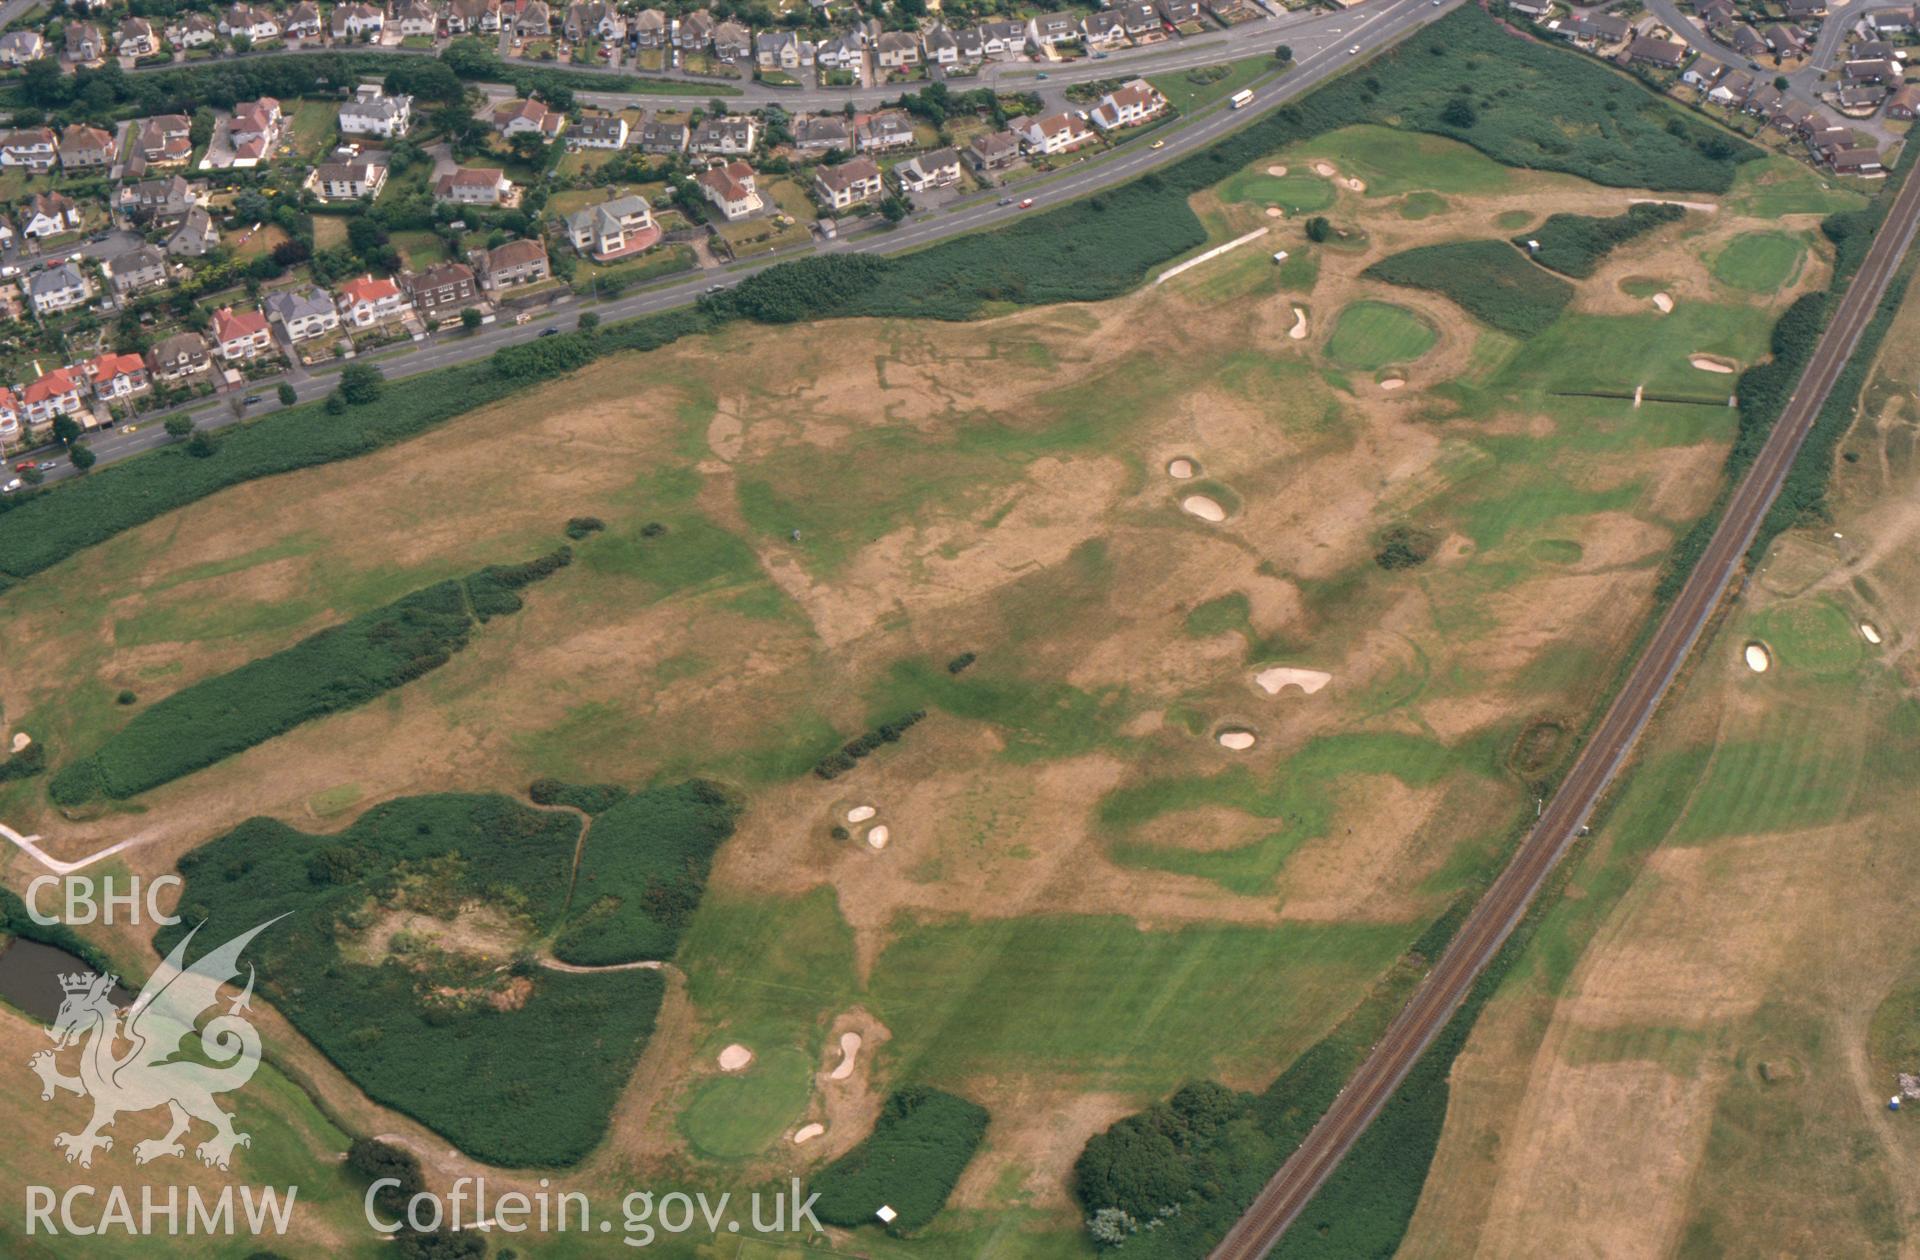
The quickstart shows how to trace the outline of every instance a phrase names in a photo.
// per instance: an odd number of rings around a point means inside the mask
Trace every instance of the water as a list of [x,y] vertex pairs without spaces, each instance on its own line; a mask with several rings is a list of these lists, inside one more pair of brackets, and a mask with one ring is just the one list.
[[[64,950],[35,941],[16,939],[0,948],[0,998],[41,1022],[52,1024],[65,997],[59,981],[59,975],[95,970],[88,963]],[[123,1007],[131,1003],[137,995],[117,984],[113,996],[114,1005]]]

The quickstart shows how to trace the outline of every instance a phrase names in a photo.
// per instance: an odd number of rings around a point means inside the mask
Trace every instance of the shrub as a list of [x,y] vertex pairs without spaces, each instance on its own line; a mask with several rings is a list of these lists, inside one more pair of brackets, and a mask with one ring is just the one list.
[[1533,264],[1502,242],[1486,240],[1447,243],[1417,248],[1384,258],[1366,269],[1363,275],[1389,283],[1441,293],[1487,325],[1519,338],[1531,337],[1552,323],[1573,296],[1573,286]]
[[528,797],[536,804],[551,806],[567,806],[591,815],[602,813],[628,796],[627,789],[614,785],[572,785],[549,777],[533,781],[529,788]]
[[1402,524],[1390,527],[1381,534],[1374,556],[1375,563],[1384,570],[1393,571],[1416,567],[1426,562],[1438,546],[1439,538],[1430,532]]
[[282,382],[277,388],[278,399],[283,406],[291,406],[298,402],[298,395],[296,389],[290,383]]
[[129,706],[137,702],[137,694],[130,690],[123,689],[116,695],[116,703],[123,706]]
[[1530,241],[1539,244],[1530,254],[1536,263],[1575,278],[1589,278],[1612,250],[1656,228],[1685,217],[1685,208],[1676,204],[1644,202],[1633,205],[1621,216],[1599,217],[1568,213],[1553,214],[1530,236],[1514,238],[1513,244],[1527,250]]
[[949,661],[946,668],[950,674],[959,674],[973,664],[977,658],[976,654],[972,652],[965,652]]
[[853,768],[857,762],[885,743],[897,742],[905,732],[925,717],[925,710],[914,710],[893,721],[881,724],[844,745],[841,750],[822,759],[814,768],[815,775],[824,780],[831,780]]
[[591,534],[604,530],[606,524],[599,517],[583,516],[569,519],[565,527],[565,532],[568,537],[575,540],[583,539]]
[[898,1214],[887,1227],[889,1233],[904,1234],[925,1226],[941,1209],[984,1136],[988,1120],[986,1110],[970,1100],[924,1086],[909,1085],[889,1096],[871,1134],[857,1146],[814,1176],[808,1189],[819,1195],[815,1214],[825,1223],[847,1227],[872,1223],[879,1206],[888,1205]]
[[347,404],[354,406],[366,406],[378,400],[384,390],[385,378],[379,368],[371,364],[354,362],[347,365],[340,373],[338,392]]
[[571,564],[572,554],[570,547],[562,546],[555,551],[520,564],[489,566],[465,579],[465,589],[474,613],[483,624],[494,616],[516,613],[523,605],[516,591]]

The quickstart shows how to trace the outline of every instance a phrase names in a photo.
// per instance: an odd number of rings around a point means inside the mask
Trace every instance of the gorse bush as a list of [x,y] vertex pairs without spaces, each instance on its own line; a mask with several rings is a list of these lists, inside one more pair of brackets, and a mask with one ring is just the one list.
[[1385,258],[1368,267],[1362,275],[1389,283],[1440,293],[1489,326],[1517,337],[1530,337],[1554,322],[1574,294],[1571,284],[1534,265],[1501,241],[1454,242],[1416,248]]
[[887,1226],[889,1233],[908,1233],[925,1225],[939,1212],[984,1135],[989,1116],[985,1109],[967,1099],[923,1086],[907,1086],[888,1097],[872,1133],[856,1147],[815,1175],[808,1189],[819,1195],[815,1214],[825,1223],[846,1227],[872,1223],[880,1206],[888,1205],[899,1215]]
[[1539,249],[1530,251],[1534,261],[1562,274],[1578,278],[1590,277],[1609,253],[1625,243],[1685,216],[1685,208],[1676,204],[1647,202],[1633,205],[1622,215],[1599,217],[1568,213],[1553,214],[1533,233],[1512,239],[1514,244],[1524,250],[1536,242]]
[[550,778],[542,778],[534,781],[528,789],[528,798],[538,805],[571,807],[587,814],[599,814],[629,796],[627,789],[614,785],[574,785]]
[[[925,717],[925,710],[914,710],[895,720],[881,724],[844,745],[840,750],[821,760],[814,768],[815,777],[829,781],[855,767],[859,761],[886,743],[897,742],[905,732]],[[960,672],[949,667],[950,674]]]

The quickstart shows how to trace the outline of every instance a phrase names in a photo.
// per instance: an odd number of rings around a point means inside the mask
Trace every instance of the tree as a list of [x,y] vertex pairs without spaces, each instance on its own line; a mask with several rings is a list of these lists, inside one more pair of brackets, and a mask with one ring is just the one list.
[[190,456],[197,458],[206,458],[216,453],[217,443],[211,433],[204,430],[195,430],[187,442],[184,448]]
[[889,223],[898,223],[906,217],[910,210],[910,206],[906,199],[898,194],[891,194],[881,201],[880,209],[883,216]]
[[337,389],[327,395],[324,405],[325,412],[330,415],[336,415],[343,414],[347,408],[347,402]]
[[291,406],[299,400],[296,388],[289,383],[283,382],[278,385],[277,391],[279,400],[283,406]]
[[339,393],[346,403],[356,406],[369,405],[380,397],[384,384],[384,377],[379,368],[371,364],[353,363],[344,368],[340,376]]
[[348,243],[353,252],[365,258],[380,253],[389,242],[389,235],[381,224],[368,215],[360,214],[349,218],[347,225]]
[[98,457],[85,444],[75,443],[69,447],[69,457],[74,467],[83,472],[93,466]]
[[1293,51],[1289,45],[1281,44],[1276,48],[1274,56],[1276,61],[1284,64],[1293,62]]
[[172,437],[177,439],[186,437],[195,430],[195,422],[191,416],[177,413],[166,418],[164,422],[164,429]]
[[581,314],[578,321],[578,329],[583,332],[592,332],[600,326],[601,318],[598,313],[589,311]]
[[213,109],[202,106],[195,110],[190,119],[189,135],[190,143],[196,148],[201,148],[209,144],[215,129],[216,121]]
[[252,37],[244,33],[239,33],[231,37],[232,50],[236,54],[244,54],[252,50]]
[[21,470],[21,476],[26,485],[41,485],[45,479],[44,474],[37,466],[31,466]]
[[1470,100],[1464,96],[1456,96],[1450,99],[1440,112],[1440,121],[1450,127],[1463,130],[1472,128],[1477,121],[1477,114]]
[[481,312],[477,308],[467,307],[461,310],[459,316],[462,327],[469,332],[477,332],[482,326],[484,318]]
[[512,151],[517,159],[528,164],[537,164],[544,153],[546,142],[543,134],[537,131],[522,131],[514,134],[509,142]]
[[52,435],[57,442],[65,446],[72,447],[82,434],[82,426],[70,416],[64,414],[55,417],[52,426]]
[[1790,85],[1786,76],[1781,75],[1776,77],[1773,84],[1776,90],[1782,92],[1788,91]]
[[1324,216],[1313,216],[1306,221],[1305,228],[1305,234],[1310,241],[1317,243],[1322,243],[1330,239],[1333,233],[1330,221]]

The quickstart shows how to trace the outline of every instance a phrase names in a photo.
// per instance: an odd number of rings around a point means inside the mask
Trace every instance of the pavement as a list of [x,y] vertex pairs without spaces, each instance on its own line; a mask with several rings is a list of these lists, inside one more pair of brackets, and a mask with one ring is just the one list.
[[[1271,19],[1235,29],[1261,31],[1257,48],[1290,43],[1296,62],[1285,74],[1253,86],[1254,100],[1242,110],[1218,108],[1152,131],[1163,147],[1154,150],[1144,135],[1124,142],[1116,150],[1020,189],[1041,208],[1049,208],[1181,160],[1316,87],[1458,6],[1463,0],[1374,0],[1338,14]],[[714,271],[608,301],[568,303],[523,325],[498,324],[471,335],[458,330],[435,334],[396,355],[390,351],[368,357],[391,379],[479,359],[506,345],[528,342],[550,328],[570,327],[589,309],[608,322],[657,313],[694,302],[714,285],[728,286],[773,265],[814,252],[808,248]],[[821,252],[892,254],[920,248],[959,234],[993,228],[1032,211],[998,204],[997,192],[960,200],[944,210],[915,213],[895,228],[821,244]],[[128,425],[97,432],[88,439],[99,467],[171,443],[161,424],[168,415],[186,411],[204,429],[218,429],[239,422],[229,405],[238,392],[164,411],[149,412]],[[310,401],[332,390],[333,372],[290,373],[249,382],[243,392],[263,400],[242,413],[249,420],[281,409],[275,393],[282,382],[293,384],[301,401]],[[1213,45],[1213,56],[1182,64],[1195,65],[1247,55],[1251,36]],[[1117,56],[1079,69],[1096,77],[1114,77]],[[46,477],[49,485],[80,474],[64,461]],[[44,447],[14,457],[44,459],[58,452]],[[1358,44],[1363,54],[1348,54]]]
[[1216,1260],[1255,1260],[1268,1254],[1402,1083],[1526,913],[1561,857],[1575,843],[1720,606],[1825,401],[1848,362],[1920,227],[1920,179],[1906,178],[1857,275],[1840,301],[1791,398],[1751,468],[1735,489],[1719,524],[1679,595],[1665,612],[1612,704],[1519,850],[1469,915],[1448,947],[1326,1113],[1211,1255]]

